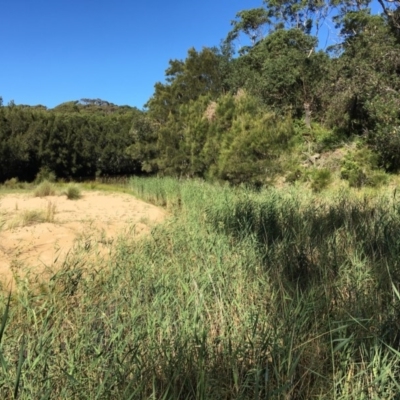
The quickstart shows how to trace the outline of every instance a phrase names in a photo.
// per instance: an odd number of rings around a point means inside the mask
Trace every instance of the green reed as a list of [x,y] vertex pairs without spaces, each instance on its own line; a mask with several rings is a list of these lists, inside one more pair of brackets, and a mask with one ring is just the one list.
[[399,392],[399,309],[398,230],[398,206],[392,195],[364,198],[354,193],[317,195],[292,189],[255,192],[192,181],[134,178],[127,185],[136,196],[171,209],[171,217],[140,241],[125,237],[114,243],[109,257],[105,258],[82,246],[70,254],[61,270],[45,283],[36,283],[34,275],[19,280],[10,297],[5,290],[0,304],[0,398],[144,399],[351,399],[394,398]]

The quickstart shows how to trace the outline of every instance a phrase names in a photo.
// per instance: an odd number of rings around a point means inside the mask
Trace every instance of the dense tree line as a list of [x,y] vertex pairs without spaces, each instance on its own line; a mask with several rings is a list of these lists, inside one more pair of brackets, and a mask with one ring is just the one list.
[[[381,14],[371,14],[371,1],[305,2],[294,0],[265,0],[262,8],[238,11],[231,30],[218,48],[189,49],[186,60],[170,60],[163,82],[156,83],[154,93],[143,112],[127,106],[119,107],[100,99],[87,99],[64,103],[49,111],[43,106],[33,107],[10,105],[0,107],[0,181],[15,176],[31,180],[40,169],[47,168],[60,177],[95,176],[101,174],[128,174],[143,173],[195,177],[262,184],[282,168],[281,158],[288,157],[296,146],[323,132],[326,142],[332,143],[337,138],[359,137],[376,156],[377,166],[393,172],[400,169],[400,9],[398,1],[380,0]],[[333,18],[339,41],[323,50],[318,47],[318,34],[329,15]],[[238,37],[245,41],[245,45],[235,52]]]
[[42,106],[34,107],[11,105],[0,107],[0,180],[4,181],[13,177],[25,180],[33,180],[40,170],[50,171],[60,178],[84,178],[105,175],[133,174],[138,172],[139,165],[126,150],[133,142],[132,124],[142,118],[142,112],[134,108],[128,107],[118,107],[109,103],[85,104],[78,102],[68,102],[49,110]]
[[[381,1],[382,15],[371,15],[370,2],[342,2],[338,3],[283,1],[264,1],[264,8],[240,11],[232,23],[232,29],[219,49],[189,50],[187,58],[183,61],[171,60],[166,73],[166,82],[156,84],[154,94],[147,104],[149,117],[155,124],[149,136],[135,142],[133,148],[141,149],[147,165],[152,159],[152,169],[164,174],[209,177],[236,182],[266,182],[282,165],[278,161],[284,152],[289,157],[294,144],[306,141],[321,130],[332,138],[361,138],[365,146],[377,155],[376,166],[395,172],[400,168],[400,46],[399,3]],[[337,31],[341,40],[325,50],[318,49],[318,38],[314,35],[321,27],[322,21],[329,13],[333,13]],[[248,45],[242,46],[236,55],[234,48],[235,40],[242,35],[248,38]],[[270,32],[263,36],[264,27]]]

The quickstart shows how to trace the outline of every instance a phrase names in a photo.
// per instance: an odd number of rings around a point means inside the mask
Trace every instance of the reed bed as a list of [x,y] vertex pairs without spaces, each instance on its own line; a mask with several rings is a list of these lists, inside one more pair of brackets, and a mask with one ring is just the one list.
[[296,189],[253,191],[192,181],[134,178],[126,186],[133,194],[174,211],[171,217],[140,242],[127,239],[117,241],[108,260],[82,250],[70,254],[63,267],[46,283],[36,282],[34,275],[19,281],[10,295],[3,291],[0,307],[0,397],[28,399],[266,399],[395,399],[399,392],[400,330],[399,262],[400,230],[399,203],[393,193],[365,196],[351,192],[314,194]]

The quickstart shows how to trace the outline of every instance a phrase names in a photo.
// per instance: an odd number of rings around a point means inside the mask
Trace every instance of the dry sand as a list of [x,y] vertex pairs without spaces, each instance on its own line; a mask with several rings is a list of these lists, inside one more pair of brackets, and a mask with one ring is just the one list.
[[[27,267],[37,272],[49,267],[55,270],[63,261],[68,253],[78,243],[85,246],[91,246],[95,245],[106,254],[109,247],[120,235],[128,235],[137,237],[150,231],[151,227],[163,220],[166,215],[164,210],[139,200],[129,194],[86,191],[82,193],[82,198],[77,200],[69,200],[64,196],[51,196],[43,198],[34,197],[30,194],[7,194],[0,197],[0,281],[7,286],[12,280],[13,274],[11,270],[22,266]],[[45,214],[50,209],[54,209],[54,222],[35,223],[23,226],[22,217],[27,210],[36,210],[41,211]]]

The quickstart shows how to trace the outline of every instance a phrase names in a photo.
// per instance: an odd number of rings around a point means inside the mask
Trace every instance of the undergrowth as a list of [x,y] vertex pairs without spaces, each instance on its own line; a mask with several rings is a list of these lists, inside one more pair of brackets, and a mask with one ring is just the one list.
[[139,242],[126,237],[119,240],[108,258],[80,251],[70,253],[62,268],[46,283],[36,284],[34,275],[19,279],[10,297],[4,292],[0,304],[0,398],[162,399],[395,399],[399,392],[400,310],[399,288],[400,280],[400,206],[395,193],[365,196],[362,192],[328,190],[318,194],[293,188],[255,192],[242,188],[235,189],[193,181],[136,178],[127,187],[142,199],[170,209],[173,215]]
[[29,226],[46,222],[51,223],[55,222],[56,206],[52,201],[48,201],[46,207],[42,209],[27,209],[20,212],[12,219],[6,224],[4,220],[4,225],[7,229],[11,229],[19,227]]
[[64,193],[69,200],[76,200],[81,198],[82,196],[81,190],[80,187],[74,184],[69,184],[66,189]]
[[56,193],[55,187],[54,183],[45,180],[40,183],[34,190],[34,196],[37,197],[41,197],[54,196]]

